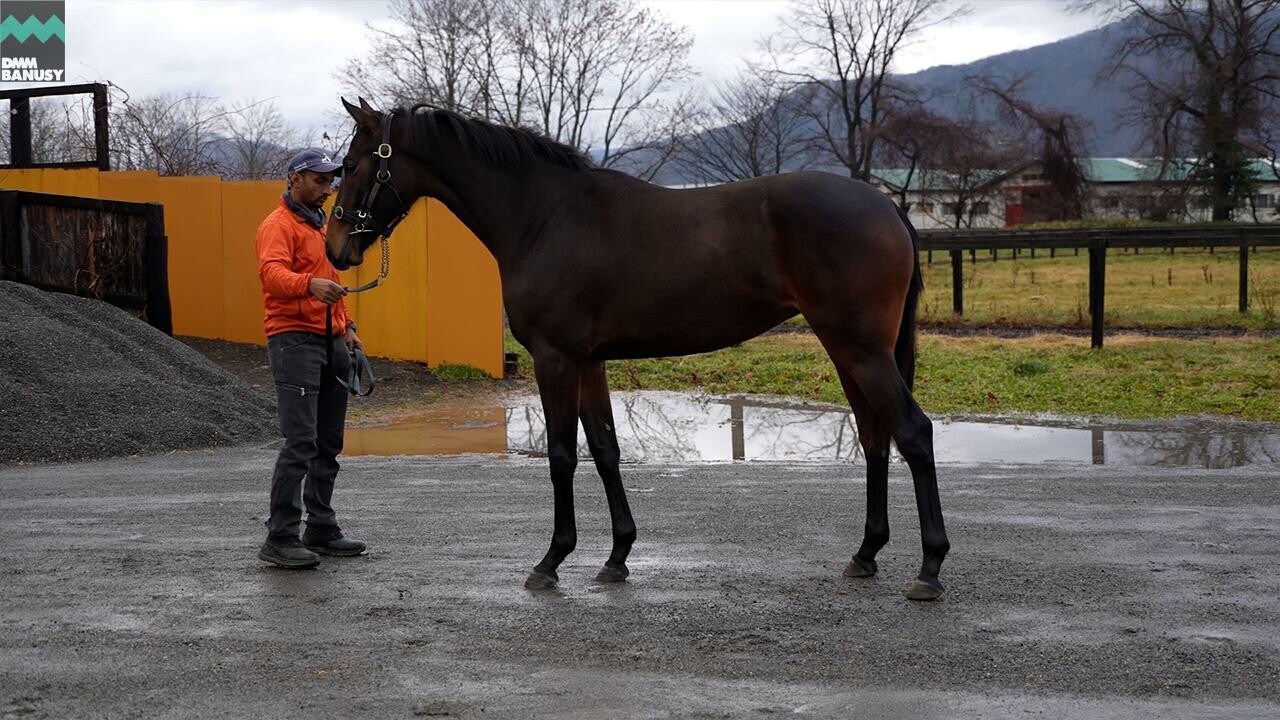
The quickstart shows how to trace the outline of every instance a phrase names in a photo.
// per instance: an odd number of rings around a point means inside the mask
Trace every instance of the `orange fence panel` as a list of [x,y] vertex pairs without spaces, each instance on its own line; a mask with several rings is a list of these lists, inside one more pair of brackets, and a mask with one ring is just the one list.
[[[138,202],[162,203],[168,244],[169,288],[175,334],[263,344],[263,311],[254,244],[257,226],[277,204],[285,185],[282,181],[224,181],[216,177],[161,177],[151,171],[100,172],[96,170],[0,169],[0,187],[4,188]],[[396,230],[392,245],[391,273],[383,286],[360,295],[349,295],[347,301],[371,356],[420,361],[432,366],[450,362],[472,365],[500,378],[502,370],[502,300],[496,263],[474,236],[440,202],[420,200]],[[342,274],[344,283],[354,286],[377,277],[381,265],[378,245],[369,248],[364,266]]]

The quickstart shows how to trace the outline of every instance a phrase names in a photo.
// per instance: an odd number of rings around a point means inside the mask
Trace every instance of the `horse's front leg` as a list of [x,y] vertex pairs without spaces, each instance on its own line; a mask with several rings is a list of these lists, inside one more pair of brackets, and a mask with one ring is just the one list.
[[617,441],[604,363],[597,362],[586,365],[581,376],[579,414],[597,470],[603,482],[611,517],[613,544],[610,556],[596,577],[596,582],[607,583],[623,582],[629,574],[626,561],[636,536],[636,529],[619,472],[620,453]]
[[544,352],[535,354],[534,369],[544,410],[550,470],[554,499],[554,526],[549,550],[526,579],[525,588],[532,590],[546,590],[554,588],[558,581],[556,570],[561,563],[575,548],[577,536],[573,494],[573,477],[577,462],[576,441],[581,365],[557,353]]

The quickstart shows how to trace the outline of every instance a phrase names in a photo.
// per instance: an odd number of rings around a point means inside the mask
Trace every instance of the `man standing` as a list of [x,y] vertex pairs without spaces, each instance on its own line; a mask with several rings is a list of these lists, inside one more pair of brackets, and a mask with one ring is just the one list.
[[[326,254],[324,204],[331,192],[336,172],[340,167],[320,150],[306,149],[294,156],[287,166],[288,188],[276,209],[260,224],[255,241],[263,293],[269,359],[277,390],[279,419],[284,441],[273,472],[267,539],[257,555],[261,560],[286,568],[309,568],[320,564],[319,555],[352,556],[363,553],[366,544],[343,537],[330,504],[339,465],[336,459],[342,448],[348,391],[336,381],[350,374],[350,349],[362,346],[342,298],[347,293]],[[332,337],[326,336],[326,308],[332,311]],[[298,538],[304,507],[307,514],[305,534]]]

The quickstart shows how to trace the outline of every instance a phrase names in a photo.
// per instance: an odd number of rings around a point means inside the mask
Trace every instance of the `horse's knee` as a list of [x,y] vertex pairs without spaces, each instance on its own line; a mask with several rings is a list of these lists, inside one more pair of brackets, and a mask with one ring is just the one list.
[[904,425],[903,431],[897,441],[899,451],[908,462],[918,459],[933,458],[933,423],[924,413],[915,413]]
[[576,449],[564,450],[557,449],[549,452],[549,464],[553,479],[559,477],[568,476],[572,476],[576,469],[578,461],[576,453]]

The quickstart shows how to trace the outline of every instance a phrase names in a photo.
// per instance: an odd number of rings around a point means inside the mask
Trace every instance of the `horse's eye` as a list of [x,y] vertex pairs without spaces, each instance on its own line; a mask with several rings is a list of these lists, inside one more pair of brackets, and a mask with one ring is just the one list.
[[351,159],[346,159],[343,163],[343,173],[349,173],[354,171],[356,167],[355,161]]

